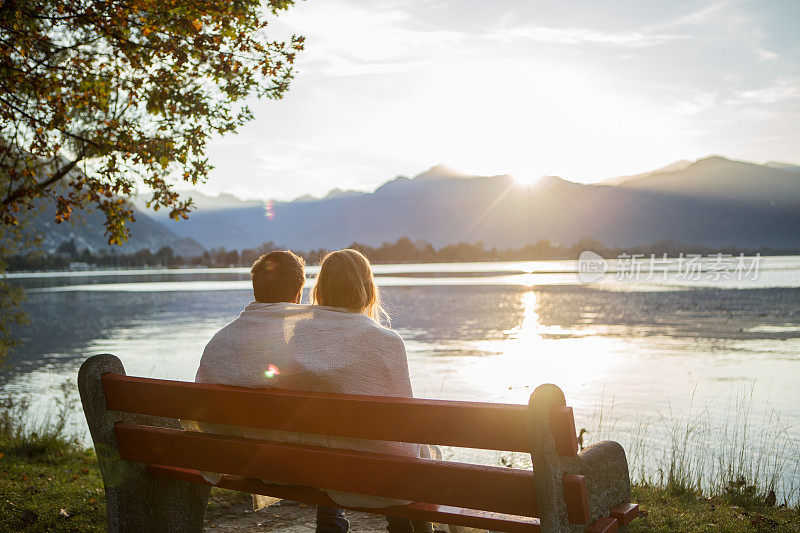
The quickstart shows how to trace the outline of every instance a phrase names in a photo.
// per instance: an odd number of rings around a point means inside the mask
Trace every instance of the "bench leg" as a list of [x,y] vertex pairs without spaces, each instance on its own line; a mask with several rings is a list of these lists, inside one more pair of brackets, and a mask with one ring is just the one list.
[[[587,448],[579,454],[579,473],[585,477],[588,488],[588,500],[592,516],[608,516],[610,511],[622,503],[629,503],[631,499],[631,489],[628,465],[625,452],[622,446],[616,442],[610,441],[602,441]],[[626,532],[627,527],[620,523],[619,532]]]
[[570,464],[573,468],[577,466],[576,461],[559,457],[556,450],[554,438],[550,431],[550,412],[552,408],[566,405],[563,393],[556,385],[545,384],[537,387],[529,401],[529,429],[532,448],[531,452],[540,522],[540,533],[562,533],[572,531],[582,531],[584,527],[574,527],[570,524],[565,501],[562,476],[567,469],[565,463]]
[[121,460],[114,433],[114,423],[122,421],[165,427],[180,427],[175,420],[113,412],[106,410],[106,401],[102,386],[101,377],[104,373],[126,374],[119,358],[109,354],[91,356],[81,366],[78,376],[78,387],[84,411],[95,448],[106,494],[107,522],[109,532],[202,532],[210,487],[180,481],[153,477],[147,473],[145,464]]
[[[546,384],[538,387],[531,396],[529,407],[529,429],[531,438],[534,479],[542,533],[583,532],[588,523],[599,517],[607,517],[611,509],[622,503],[630,502],[631,493],[628,466],[624,450],[617,442],[600,442],[573,456],[559,456],[550,427],[551,410],[565,405],[564,393],[555,385]],[[576,483],[571,484],[571,489],[580,491],[577,499],[584,501],[584,506],[569,513],[565,501],[566,473]],[[620,527],[618,531],[623,532],[628,528]]]

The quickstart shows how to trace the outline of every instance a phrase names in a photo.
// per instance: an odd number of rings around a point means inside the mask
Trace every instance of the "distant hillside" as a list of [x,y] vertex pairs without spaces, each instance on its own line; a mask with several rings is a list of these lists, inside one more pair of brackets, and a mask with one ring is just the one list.
[[621,183],[633,181],[652,176],[652,175],[660,173],[678,171],[683,170],[689,166],[694,162],[687,160],[680,160],[658,169],[634,175],[618,176],[601,181],[600,184],[609,185],[617,185]]
[[772,168],[775,168],[797,173],[800,173],[800,165],[797,165],[789,163],[773,161],[765,163],[765,166]]
[[171,247],[176,255],[187,257],[201,255],[205,248],[193,239],[179,236],[140,210],[135,208],[135,221],[129,225],[131,232],[130,238],[120,246],[108,245],[103,226],[105,219],[104,215],[96,209],[88,209],[73,213],[69,222],[58,224],[54,223],[54,208],[41,208],[31,220],[26,230],[42,237],[43,250],[53,253],[61,243],[74,239],[78,250],[89,249],[93,254],[105,250],[114,253],[131,253],[147,248],[153,253],[165,246]]
[[[200,208],[186,221],[163,221],[175,234],[195,239],[206,247],[247,248],[269,241],[301,249],[343,247],[355,241],[375,245],[405,236],[440,246],[453,243],[481,241],[488,246],[521,246],[546,238],[561,244],[571,244],[584,237],[594,238],[610,246],[635,246],[670,239],[689,244],[784,248],[800,246],[800,175],[785,169],[713,157],[621,180],[617,185],[599,184],[583,185],[550,176],[531,186],[520,185],[510,176],[468,176],[439,165],[414,178],[400,177],[387,182],[372,193],[333,194],[321,199],[301,199],[291,202],[274,202],[268,217],[264,202],[235,202],[228,197],[220,208]],[[192,193],[199,205],[215,203],[213,199]]]
[[[63,243],[73,240],[78,251],[89,250],[93,255],[105,251],[113,254],[132,253],[145,249],[154,253],[163,247],[168,246],[172,248],[174,254],[186,257],[193,257],[204,254],[205,248],[193,239],[175,234],[161,223],[145,213],[146,208],[142,209],[134,205],[135,221],[127,225],[130,232],[130,238],[121,245],[108,245],[104,224],[107,217],[91,203],[84,209],[72,211],[69,221],[59,224],[54,221],[56,210],[52,199],[44,196],[35,199],[30,210],[24,216],[23,232],[41,239],[42,252],[53,253]],[[57,194],[69,194],[61,181],[53,184],[50,192]],[[82,171],[76,168],[67,175],[76,178],[82,175]],[[237,206],[242,202],[238,199],[234,199]],[[4,238],[0,232],[0,239]]]
[[741,161],[734,161],[717,156],[699,160],[679,170],[660,171],[639,176],[633,176],[616,184],[624,187],[713,199],[752,202],[764,201],[787,202],[800,202],[800,168],[787,164],[770,164],[762,165]]

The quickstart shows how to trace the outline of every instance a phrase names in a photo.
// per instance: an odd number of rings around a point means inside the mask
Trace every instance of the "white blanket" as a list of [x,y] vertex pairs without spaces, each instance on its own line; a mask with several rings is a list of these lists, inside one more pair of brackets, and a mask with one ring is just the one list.
[[[253,388],[275,388],[303,391],[404,397],[413,397],[404,343],[397,333],[381,326],[365,315],[337,308],[284,303],[269,304],[254,302],[247,306],[238,318],[215,335],[205,348],[196,377],[196,382],[221,384]],[[185,429],[293,443],[419,457],[420,446],[412,444],[262,430],[183,421]],[[410,503],[405,501],[329,490],[328,495],[341,506],[382,507]],[[220,477],[204,473],[210,482],[219,482]]]

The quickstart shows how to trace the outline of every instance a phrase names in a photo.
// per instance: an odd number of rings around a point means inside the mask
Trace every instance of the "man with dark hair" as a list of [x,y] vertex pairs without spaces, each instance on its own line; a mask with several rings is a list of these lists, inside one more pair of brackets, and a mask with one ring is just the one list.
[[276,303],[280,302],[299,303],[301,298],[303,286],[305,282],[304,260],[289,250],[280,251],[276,250],[260,256],[253,264],[251,268],[251,277],[255,301],[263,303]]
[[[288,369],[282,364],[278,367],[272,363],[289,359],[282,326],[274,330],[268,326],[275,313],[292,313],[299,305],[305,280],[305,260],[289,250],[276,250],[260,256],[251,266],[251,279],[253,288],[254,302],[247,306],[239,318],[218,332],[206,347],[195,380],[201,382],[256,387],[269,387],[283,371],[285,375]],[[322,533],[347,531],[349,525],[341,509],[319,506],[317,514],[317,532]],[[189,422],[184,428],[229,434],[237,434],[228,428],[224,429],[201,424],[194,427]],[[218,473],[202,472],[203,476],[211,483],[216,484],[222,479]],[[275,500],[261,496],[254,496],[254,507],[260,507]],[[258,368],[258,372],[242,372],[243,367]],[[251,335],[245,334],[248,329],[255,329],[258,333]]]
[[[283,318],[308,306],[299,306],[305,281],[304,259],[288,250],[276,250],[260,256],[251,266],[251,273],[254,301],[247,305],[238,318],[217,332],[206,346],[195,378],[196,382],[234,385],[256,388],[273,388],[276,374],[285,371],[284,362],[291,360],[286,338],[283,333]],[[245,367],[262,369],[258,372],[242,372]]]
[[[283,251],[273,251],[258,258],[251,267],[251,276],[255,301],[262,303],[277,303],[282,302],[298,304],[301,300],[303,286],[305,282],[304,260],[289,250]],[[347,531],[349,526],[342,509],[320,506],[317,510],[317,532],[323,533]]]

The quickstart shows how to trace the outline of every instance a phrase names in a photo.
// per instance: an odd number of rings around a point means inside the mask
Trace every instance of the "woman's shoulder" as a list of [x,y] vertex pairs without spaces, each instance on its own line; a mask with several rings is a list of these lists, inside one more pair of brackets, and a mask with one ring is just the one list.
[[386,343],[399,343],[405,345],[402,337],[394,330],[378,322],[367,315],[342,308],[331,307],[314,305],[310,307],[314,310],[315,316],[319,319],[347,324],[348,331],[353,335],[361,337],[369,337],[374,340],[380,340]]
[[371,336],[375,339],[380,339],[383,343],[391,345],[400,345],[404,347],[404,342],[399,333],[387,326],[381,324],[369,317],[362,315],[365,320],[361,321],[364,325],[364,334]]

